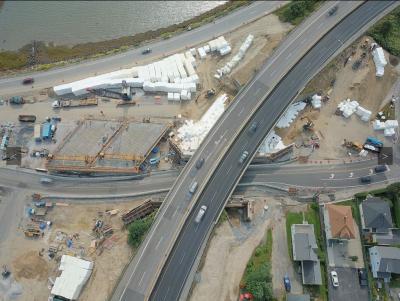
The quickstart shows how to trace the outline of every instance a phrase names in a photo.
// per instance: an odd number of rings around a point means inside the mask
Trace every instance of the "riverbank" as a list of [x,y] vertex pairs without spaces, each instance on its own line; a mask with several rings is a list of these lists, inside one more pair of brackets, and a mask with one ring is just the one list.
[[42,71],[50,69],[54,67],[77,62],[86,59],[96,58],[129,50],[133,47],[138,47],[146,43],[159,39],[167,39],[181,32],[199,27],[204,24],[209,23],[239,8],[252,3],[248,0],[241,1],[230,1],[196,17],[174,25],[133,35],[105,41],[79,44],[71,47],[60,45],[58,46],[51,43],[36,42],[37,53],[35,57],[35,66],[31,67],[32,58],[30,56],[32,45],[28,44],[17,51],[6,51],[0,52],[0,75],[4,76],[23,71]]

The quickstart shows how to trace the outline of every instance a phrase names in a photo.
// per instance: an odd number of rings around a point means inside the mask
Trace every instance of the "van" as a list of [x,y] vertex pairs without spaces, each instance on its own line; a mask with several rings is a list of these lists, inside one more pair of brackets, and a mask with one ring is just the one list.
[[202,205],[195,219],[196,224],[197,223],[201,223],[200,222],[204,216],[205,213],[207,209],[207,206],[203,205],[203,207]]
[[379,165],[375,167],[375,171],[376,173],[385,172],[387,169],[386,165]]
[[197,189],[198,185],[197,181],[196,183],[195,181],[191,186],[189,190],[190,193],[193,194],[194,194]]

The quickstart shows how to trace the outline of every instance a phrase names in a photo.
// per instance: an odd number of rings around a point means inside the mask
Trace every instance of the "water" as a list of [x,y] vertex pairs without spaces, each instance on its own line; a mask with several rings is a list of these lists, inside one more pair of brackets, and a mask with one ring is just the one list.
[[5,1],[0,8],[0,50],[15,50],[29,43],[33,40],[52,42],[58,45],[71,45],[80,43],[106,40],[147,31],[179,23],[191,18],[222,4],[227,1],[114,1],[9,1]]

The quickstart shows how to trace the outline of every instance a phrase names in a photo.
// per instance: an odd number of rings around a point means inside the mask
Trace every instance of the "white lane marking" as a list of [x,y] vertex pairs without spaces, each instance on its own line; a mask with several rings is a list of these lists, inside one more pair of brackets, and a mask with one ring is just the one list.
[[353,178],[354,174],[355,173],[351,172],[350,171],[349,178]]
[[291,51],[287,56],[287,59],[289,59],[293,54]]
[[170,287],[168,287],[167,291],[164,296],[163,299],[164,301],[168,295],[168,293],[170,289]]
[[330,179],[333,179],[335,176],[336,175],[332,173],[330,177]]
[[181,258],[180,263],[181,265],[185,257],[186,253],[185,252]]
[[177,213],[179,209],[179,207],[177,207],[172,216],[173,219]]
[[387,169],[386,171],[390,171],[390,169],[388,165],[386,163],[385,165]]
[[319,29],[326,23],[322,22],[317,26],[317,29]]
[[164,238],[164,236],[162,236],[155,247],[156,251],[157,250],[160,244]]
[[369,169],[369,175],[372,175],[373,173],[373,169]]
[[228,170],[227,172],[227,176],[231,170],[233,166],[231,165]]
[[144,271],[140,279],[139,283],[139,287],[140,287],[146,273],[146,271]]
[[242,108],[238,114],[238,116],[241,116],[242,112],[243,114],[244,108],[243,106]]
[[228,131],[228,129],[226,130],[225,131],[221,137],[221,138],[225,136],[225,135]]

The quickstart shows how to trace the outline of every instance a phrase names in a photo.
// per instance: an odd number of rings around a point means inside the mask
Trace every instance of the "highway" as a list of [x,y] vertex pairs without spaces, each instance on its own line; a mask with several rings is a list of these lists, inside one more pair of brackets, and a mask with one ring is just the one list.
[[[251,98],[257,100],[262,98],[263,104],[253,115],[251,111],[243,115],[252,117],[244,131],[231,135],[236,137],[235,142],[219,161],[218,169],[211,171],[212,175],[206,186],[201,187],[201,195],[186,221],[165,265],[150,297],[151,300],[178,300],[201,248],[235,186],[244,172],[247,164],[239,164],[238,159],[246,149],[252,156],[263,139],[275,124],[279,117],[312,76],[326,64],[338,51],[361,34],[366,27],[375,21],[377,16],[395,6],[395,2],[367,2],[363,4],[347,17],[328,33],[307,53],[299,62],[295,58],[294,62],[298,62],[289,72],[285,72],[286,76],[272,91],[265,100],[265,92],[269,90],[276,85],[269,85],[271,74],[265,66],[256,77],[238,97],[236,103],[244,99],[251,103]],[[201,205],[206,205],[208,209],[201,223],[196,223],[194,219]],[[252,135],[248,132],[249,125],[255,121],[259,123],[260,129]],[[142,300],[135,290],[130,297],[126,297],[122,300]],[[206,157],[207,153],[202,149],[195,154]],[[239,115],[232,115],[237,119],[245,119]],[[306,34],[314,34],[310,27]],[[178,179],[171,191],[179,184]],[[163,219],[172,218],[166,215]],[[343,8],[339,5],[339,11]],[[229,129],[228,125],[223,129]],[[134,287],[138,287],[137,282]]]
[[[280,80],[307,51],[311,48],[314,43],[357,6],[362,2],[330,2],[323,5],[321,9],[290,33],[275,51],[252,82],[239,92],[234,101],[227,109],[207,136],[195,154],[182,171],[166,198],[158,213],[157,218],[133,260],[127,269],[111,300],[143,300],[147,298],[168,255],[172,248],[177,236],[200,193],[206,185],[208,180],[214,172],[219,164],[226,161],[226,153],[242,128],[247,122],[247,118],[252,115],[257,108],[264,100],[266,95],[271,92],[269,87],[274,87]],[[327,17],[327,11],[338,3],[339,9],[335,17]],[[194,181],[199,183],[197,193],[192,196],[187,191]],[[205,163],[199,171],[194,166],[196,161],[204,157]],[[238,173],[238,165],[227,167],[225,174],[231,172]],[[268,78],[263,82],[259,80],[263,76]],[[275,111],[276,116],[281,112]],[[226,174],[222,178],[226,179]],[[230,185],[225,188],[230,189]]]
[[[15,94],[26,93],[34,89],[30,86],[23,86],[21,83],[24,77],[35,77],[34,90],[37,90],[65,83],[100,74],[134,66],[136,62],[144,60],[149,61],[165,55],[171,54],[187,47],[191,47],[205,41],[211,40],[214,36],[218,36],[226,33],[246,23],[272,12],[288,1],[258,1],[246,7],[245,7],[217,20],[213,23],[207,24],[191,31],[185,32],[166,40],[162,40],[131,50],[115,55],[109,56],[99,59],[86,61],[60,68],[58,68],[43,72],[37,72],[11,78],[0,79],[0,96],[17,95]],[[144,56],[140,53],[147,47],[152,48],[152,54]]]

